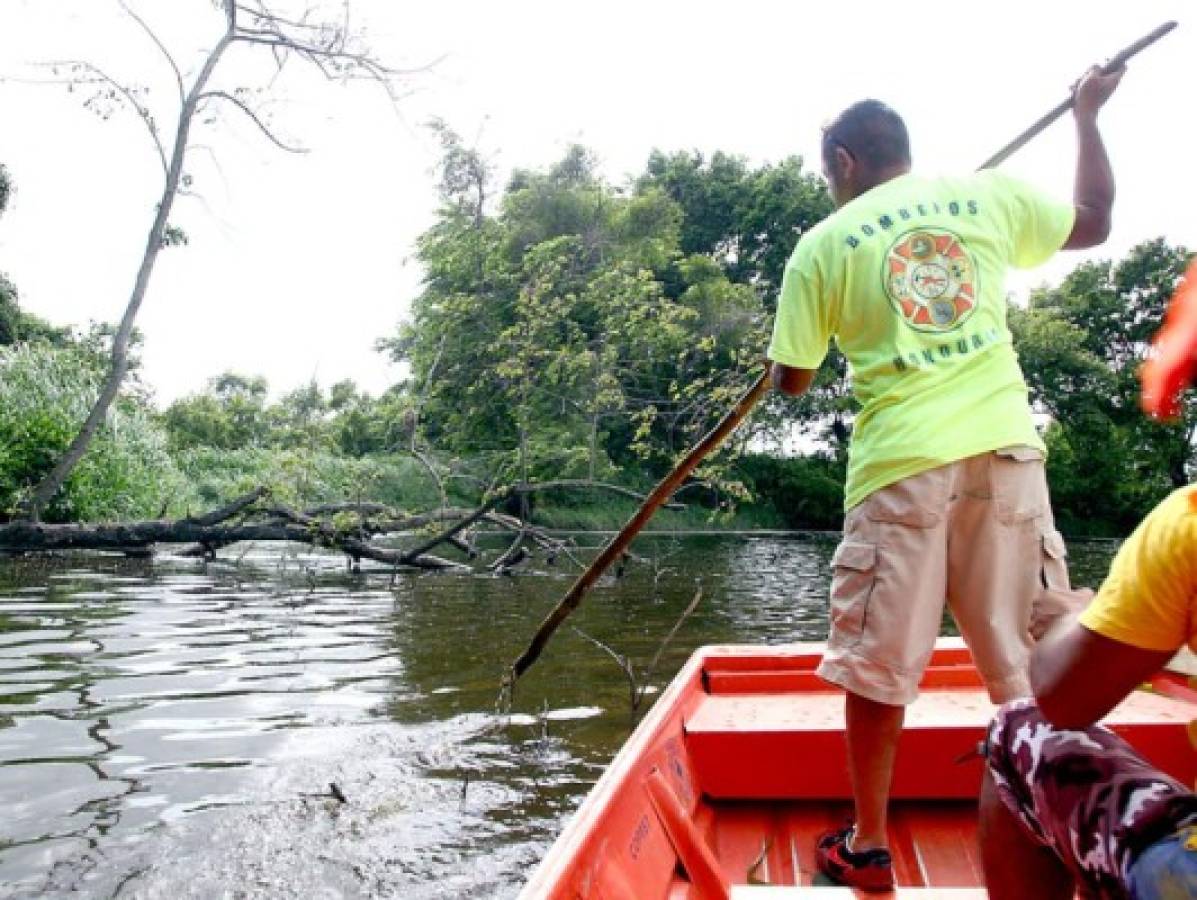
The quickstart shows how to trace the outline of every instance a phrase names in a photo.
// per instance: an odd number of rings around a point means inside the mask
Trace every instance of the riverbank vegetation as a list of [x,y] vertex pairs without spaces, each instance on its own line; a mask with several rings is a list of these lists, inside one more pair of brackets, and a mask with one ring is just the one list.
[[[825,187],[796,157],[758,167],[735,155],[653,152],[642,171],[618,184],[604,178],[587,150],[574,146],[546,170],[516,169],[501,186],[489,161],[442,124],[435,125],[444,151],[439,173],[441,208],[416,250],[427,277],[405,320],[377,345],[406,371],[405,379],[377,397],[346,381],[324,388],[314,383],[274,396],[264,378],[238,373],[217,374],[201,391],[159,408],[134,368],[87,454],[45,512],[47,522],[92,522],[189,516],[266,485],[274,502],[298,509],[325,503],[379,503],[397,511],[477,506],[509,485],[549,481],[604,482],[644,492],[723,414],[757,373],[784,264],[800,235],[832,210]],[[1135,372],[1189,253],[1158,239],[1138,245],[1122,260],[1081,264],[1059,285],[1034,291],[1028,304],[1012,303],[1010,321],[1035,406],[1042,413],[1058,518],[1070,534],[1124,534],[1163,494],[1191,477],[1197,408],[1190,397],[1180,423],[1155,425],[1138,412]],[[771,396],[742,431],[679,492],[688,509],[662,511],[657,528],[837,528],[854,406],[839,355],[832,353],[812,394],[798,402]],[[0,275],[0,512],[10,517],[68,445],[99,393],[111,329],[80,331],[51,326],[21,310],[15,285]],[[550,493],[512,493],[501,510],[551,528],[612,528],[622,524],[636,502],[569,486]],[[12,187],[0,168],[1,201]]]

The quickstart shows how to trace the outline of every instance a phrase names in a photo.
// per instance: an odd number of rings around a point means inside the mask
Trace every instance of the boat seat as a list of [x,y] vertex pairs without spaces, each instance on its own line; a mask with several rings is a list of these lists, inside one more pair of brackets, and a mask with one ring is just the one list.
[[[845,761],[843,694],[838,691],[747,693],[732,685],[729,693],[708,693],[685,721],[686,746],[702,792],[713,799],[845,799],[851,796]],[[896,761],[892,798],[963,799],[977,796],[983,767],[976,751],[995,709],[981,688],[939,687],[924,690],[909,707]],[[1184,701],[1155,693],[1136,691],[1105,720],[1106,724],[1137,747],[1150,761],[1186,784],[1197,778],[1197,763],[1186,731],[1193,707]]]

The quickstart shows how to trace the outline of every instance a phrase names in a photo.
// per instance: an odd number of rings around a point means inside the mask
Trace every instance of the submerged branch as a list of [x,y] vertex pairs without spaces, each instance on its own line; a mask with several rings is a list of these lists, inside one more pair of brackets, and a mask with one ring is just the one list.
[[87,550],[149,555],[158,544],[192,544],[182,551],[183,555],[213,557],[217,549],[241,542],[295,542],[341,551],[355,561],[367,559],[393,567],[400,566],[423,569],[469,571],[467,566],[425,554],[414,554],[369,543],[371,537],[419,529],[450,515],[461,515],[463,510],[438,510],[427,514],[405,515],[380,505],[374,508],[386,512],[386,518],[361,518],[348,528],[310,513],[331,510],[337,515],[358,504],[331,504],[308,511],[295,511],[280,505],[261,505],[270,492],[260,487],[211,512],[175,520],[161,519],[109,524],[52,524],[20,519],[0,526],[0,553],[33,553]]
[[[523,519],[497,511],[496,507],[512,498],[557,489],[596,489],[629,496],[640,496],[620,485],[569,479],[531,484],[519,484],[498,490],[476,509],[441,506],[425,512],[409,513],[380,503],[360,502],[323,503],[300,510],[272,501],[269,489],[262,486],[210,511],[177,519],[162,518],[120,523],[78,524],[52,524],[24,518],[0,524],[0,554],[47,553],[82,550],[151,556],[158,545],[183,545],[172,551],[178,555],[214,559],[218,550],[240,542],[291,542],[338,551],[348,556],[354,571],[363,558],[396,569],[407,568],[468,572],[475,571],[472,566],[431,555],[432,550],[444,543],[476,561],[479,552],[460,535],[481,522],[515,534],[511,545],[491,564],[478,570],[506,575],[537,552],[552,566],[560,555],[585,568],[572,551],[572,540],[557,537]],[[452,523],[430,538],[425,538],[411,549],[375,544],[375,537],[416,533],[442,523]]]
[[703,596],[701,581],[697,585],[695,595],[662,641],[648,666],[643,673],[643,684],[634,697],[633,710],[637,709],[643,701],[647,687],[656,670],[662,656],[667,648],[682,626],[694,612],[700,603]]
[[[455,538],[460,532],[479,521],[495,515],[494,509],[512,498],[563,489],[592,489],[606,491],[644,501],[645,495],[618,485],[581,479],[565,479],[538,483],[520,483],[500,490],[471,514],[411,552],[417,556]],[[672,509],[685,509],[682,504],[666,503],[664,507]],[[548,540],[554,550],[561,550],[561,543]],[[518,527],[522,529],[526,526],[522,522]]]

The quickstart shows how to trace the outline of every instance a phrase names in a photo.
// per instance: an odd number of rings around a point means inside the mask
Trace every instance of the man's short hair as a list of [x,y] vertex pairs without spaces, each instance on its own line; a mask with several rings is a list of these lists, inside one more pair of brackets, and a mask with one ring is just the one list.
[[842,147],[859,162],[871,170],[879,170],[895,165],[909,165],[911,161],[908,131],[902,119],[891,107],[875,99],[867,99],[855,103],[840,113],[832,123],[823,128],[823,149],[824,159],[830,159],[837,145]]

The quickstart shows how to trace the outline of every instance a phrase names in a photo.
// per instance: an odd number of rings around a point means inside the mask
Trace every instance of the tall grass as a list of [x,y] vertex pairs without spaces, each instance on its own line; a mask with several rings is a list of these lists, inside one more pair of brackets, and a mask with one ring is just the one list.
[[[29,344],[0,347],[0,513],[8,515],[61,456],[79,429],[98,394],[102,378],[94,355],[76,350]],[[192,491],[168,453],[165,433],[142,403],[132,397],[119,398],[86,455],[44,514],[51,521],[94,521],[136,519],[183,508],[192,502]]]
[[259,486],[269,487],[276,501],[296,506],[305,506],[324,502],[361,501],[377,502],[408,510],[422,510],[439,506],[440,498],[435,483],[419,462],[407,456],[345,457],[325,449],[251,447],[232,450],[200,447],[178,452],[176,457],[179,467],[192,484],[200,505],[213,506]]

